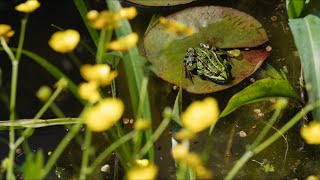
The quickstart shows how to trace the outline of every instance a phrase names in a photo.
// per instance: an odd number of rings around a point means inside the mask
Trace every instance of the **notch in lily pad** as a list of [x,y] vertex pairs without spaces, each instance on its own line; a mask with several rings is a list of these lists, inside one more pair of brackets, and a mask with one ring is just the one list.
[[[195,33],[190,35],[173,36],[165,32],[165,27],[158,23],[151,27],[145,35],[144,42],[144,46],[146,58],[152,63],[155,68],[155,74],[164,80],[181,87],[189,92],[199,94],[215,92],[229,88],[239,83],[257,70],[264,61],[269,56],[269,52],[263,48],[258,48],[269,40],[265,31],[260,22],[248,14],[228,7],[212,6],[204,6],[200,7],[193,7],[177,12],[166,17],[167,19],[180,22],[195,29]],[[198,47],[200,43],[203,43],[223,49],[241,49],[241,55],[236,58],[230,58],[229,62],[232,66],[231,73],[233,78],[231,82],[224,85],[220,85],[204,79],[198,76],[194,76],[193,83],[185,77],[183,60],[188,48]]]

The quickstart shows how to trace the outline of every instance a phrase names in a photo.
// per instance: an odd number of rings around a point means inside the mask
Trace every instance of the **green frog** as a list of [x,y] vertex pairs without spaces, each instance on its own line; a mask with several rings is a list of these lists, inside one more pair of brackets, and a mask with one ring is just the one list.
[[184,64],[185,78],[188,78],[193,84],[193,79],[194,75],[198,75],[204,80],[208,80],[220,85],[224,85],[229,83],[233,79],[231,74],[231,70],[232,66],[229,64],[228,60],[232,57],[239,56],[240,52],[239,50],[225,51],[216,47],[206,44],[200,43],[199,47],[191,48],[188,49],[185,55]]

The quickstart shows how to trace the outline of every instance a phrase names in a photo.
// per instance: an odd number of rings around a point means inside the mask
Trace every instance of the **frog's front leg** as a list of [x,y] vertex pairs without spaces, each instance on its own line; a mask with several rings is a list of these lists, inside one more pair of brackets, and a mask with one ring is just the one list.
[[188,78],[193,84],[193,74],[196,72],[197,66],[196,62],[195,57],[188,55],[186,55],[183,62],[184,64],[185,79],[186,78]]

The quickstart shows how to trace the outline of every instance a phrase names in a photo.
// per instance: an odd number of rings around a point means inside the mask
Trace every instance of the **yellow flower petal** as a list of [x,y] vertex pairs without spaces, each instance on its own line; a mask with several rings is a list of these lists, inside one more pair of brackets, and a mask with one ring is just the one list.
[[132,48],[137,44],[138,40],[138,34],[136,33],[130,33],[129,35],[122,37],[121,37],[117,40],[113,41],[108,44],[107,44],[106,48],[109,49],[117,51],[126,51]]
[[121,17],[121,18],[132,19],[135,17],[136,17],[137,13],[138,13],[136,8],[134,7],[130,7],[128,8],[122,8],[119,12],[119,13]]
[[194,133],[197,133],[209,127],[218,120],[219,114],[220,112],[218,106],[218,102],[213,98],[210,97],[206,98],[202,101],[196,101],[191,104],[181,116],[181,120],[184,127],[188,130]]
[[121,24],[121,17],[119,13],[116,13],[108,11],[101,11],[99,14],[99,12],[95,10],[88,11],[87,18],[90,22],[90,24],[93,28],[98,29],[113,29],[119,27]]
[[16,10],[24,13],[30,13],[34,11],[40,7],[40,2],[39,4],[38,0],[28,0],[25,2],[20,4],[15,7]]
[[172,155],[176,161],[180,161],[184,159],[189,152],[189,149],[187,145],[185,144],[177,144],[172,150]]
[[151,164],[152,165],[144,166],[138,166],[134,167],[128,171],[127,175],[127,179],[130,180],[152,180],[156,179],[157,173],[158,173],[158,169],[155,165]]
[[94,103],[100,100],[101,98],[100,94],[98,90],[98,85],[94,82],[90,82],[86,83],[81,83],[78,88],[78,92],[80,97],[87,100],[92,103]]
[[165,31],[168,33],[169,33],[180,36],[181,35],[183,35],[187,36],[192,34],[196,32],[195,31],[193,28],[186,25],[180,22],[172,20],[166,19],[168,18],[160,17],[159,22],[165,27]]
[[4,37],[4,38],[7,42],[11,36],[12,37],[14,34],[15,33],[14,30],[12,30],[11,26],[6,24],[0,24],[0,37]]
[[320,122],[315,120],[311,122],[306,126],[301,129],[300,133],[303,139],[309,144],[320,144]]
[[151,121],[146,119],[138,119],[134,124],[134,129],[140,131],[145,129],[149,127],[150,127],[151,123]]
[[99,132],[104,131],[108,129],[114,125],[121,117],[124,111],[124,106],[121,100],[119,99],[107,98],[102,100],[97,104],[86,111],[84,112],[83,118],[88,128],[92,130],[93,131]]
[[61,53],[65,53],[73,51],[78,44],[80,40],[80,35],[78,31],[71,29],[67,29],[69,30],[55,32],[51,37],[49,41],[49,44],[52,49],[56,51]]
[[84,65],[80,68],[80,72],[83,78],[88,81],[93,81],[99,85],[105,86],[110,84],[114,78],[116,78],[118,74],[116,71],[111,71],[111,68],[106,64],[97,64],[93,65],[87,64],[85,65]]
[[149,160],[147,159],[137,159],[136,162],[137,165],[142,166],[148,166],[149,164]]

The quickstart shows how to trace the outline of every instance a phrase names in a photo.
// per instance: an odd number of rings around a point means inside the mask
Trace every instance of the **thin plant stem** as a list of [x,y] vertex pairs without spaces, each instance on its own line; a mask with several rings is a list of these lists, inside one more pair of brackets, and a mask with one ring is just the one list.
[[277,107],[276,109],[269,121],[268,125],[264,127],[252,144],[250,147],[251,149],[255,148],[258,144],[260,144],[263,139],[267,134],[273,125],[278,119],[285,108],[287,107],[287,102],[286,105],[282,106],[281,105],[278,109]]
[[154,133],[149,140],[148,138],[147,141],[145,145],[143,146],[138,155],[138,159],[142,158],[147,152],[148,154],[149,149],[153,146],[153,144],[160,136],[169,124],[171,119],[165,118],[158,127]]
[[109,33],[107,32],[111,30],[103,29],[102,29],[100,33],[100,35],[97,49],[96,58],[96,63],[101,63],[103,62],[103,58],[104,48],[105,50],[104,45],[105,41],[107,33]]
[[[18,69],[19,61],[15,60],[12,61],[12,77],[11,84],[10,103],[10,122],[14,122],[15,118],[15,113],[16,99],[16,95],[18,76]],[[14,172],[13,173],[15,154],[15,150],[14,146],[15,142],[15,131],[13,126],[10,126],[9,143],[9,161],[8,166],[6,179],[15,179]]]
[[39,119],[52,104],[54,101],[56,99],[63,89],[62,87],[58,86],[54,93],[52,94],[48,100],[44,105],[38,112],[34,117],[34,119]]
[[121,137],[116,141],[114,142],[105,150],[97,157],[88,169],[88,175],[92,173],[105,159],[107,157],[114,151],[123,144],[130,140],[131,139],[136,135],[136,132],[134,131],[131,132]]
[[82,148],[83,149],[84,149],[82,158],[82,162],[81,166],[79,179],[81,180],[85,180],[87,175],[88,165],[89,161],[89,157],[91,149],[91,143],[92,131],[91,133],[90,129],[86,129],[85,140],[84,139],[84,144]]
[[59,118],[65,118],[66,117],[62,110],[58,107],[60,106],[57,106],[53,101],[50,107],[51,111]]
[[43,179],[50,171],[60,156],[70,142],[77,134],[81,128],[82,124],[83,123],[79,123],[75,125],[71,128],[71,129],[69,133],[62,139],[56,149],[53,153],[52,155],[47,162],[47,163],[43,169],[42,174],[42,178],[40,179]]
[[21,21],[21,26],[19,40],[18,46],[16,54],[16,59],[19,61],[21,57],[21,54],[24,42],[26,29],[26,25],[28,20],[28,16],[30,15],[26,14],[24,18]]
[[0,130],[6,130],[7,127],[13,126],[15,129],[32,127],[33,128],[37,128],[50,126],[59,125],[73,124],[78,123],[76,122],[80,120],[80,118],[58,118],[54,119],[23,119],[15,120],[14,122],[6,121],[1,121],[0,124]]
[[[34,117],[34,119],[39,119],[51,105],[61,92],[64,89],[60,86],[59,85],[53,94],[52,94],[48,100],[44,105],[38,112]],[[15,147],[17,147],[27,138],[33,134],[34,128],[32,127],[27,127],[29,128],[25,129],[21,136],[19,137],[15,143]]]
[[16,59],[13,53],[9,47],[8,46],[4,37],[1,36],[0,38],[1,44],[3,48],[3,49],[7,54],[9,57],[11,61],[16,61]]
[[68,52],[68,55],[72,61],[76,66],[78,69],[80,68],[82,64],[79,59],[75,54],[74,52],[70,52],[69,54]]
[[225,178],[227,180],[233,179],[234,177],[238,172],[246,163],[250,158],[259,153],[263,150],[265,149],[273,143],[278,139],[298,122],[308,113],[314,109],[320,106],[320,101],[318,101],[318,102],[314,104],[310,104],[306,106],[281,128],[274,134],[266,140],[259,145],[255,147],[255,148],[251,150],[247,150],[244,155],[240,158],[229,172]]

